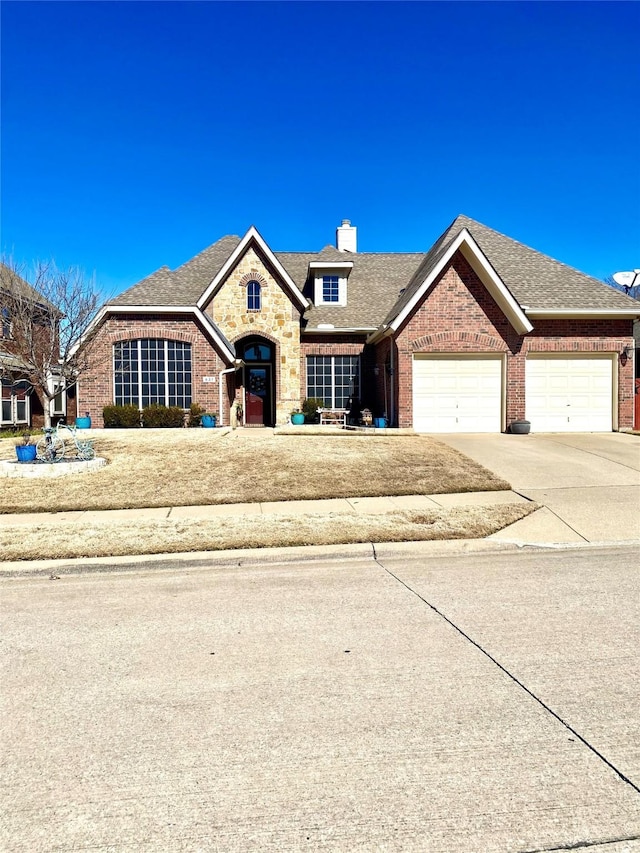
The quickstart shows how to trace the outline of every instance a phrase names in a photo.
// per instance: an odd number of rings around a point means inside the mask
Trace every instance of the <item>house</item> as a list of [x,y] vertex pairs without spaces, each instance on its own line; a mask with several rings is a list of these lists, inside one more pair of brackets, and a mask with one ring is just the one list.
[[458,216],[426,253],[358,253],[356,228],[346,219],[336,230],[336,244],[315,252],[276,252],[252,226],[243,237],[226,236],[173,271],[164,266],[105,305],[95,327],[99,362],[111,365],[82,380],[78,390],[78,410],[90,412],[95,425],[100,425],[103,405],[133,403],[141,408],[154,401],[188,408],[193,401],[218,414],[221,423],[228,424],[233,400],[242,402],[246,426],[283,424],[305,397],[321,398],[329,408],[347,408],[354,397],[393,425],[423,432],[501,432],[515,419],[528,418],[534,431],[607,431],[632,428],[633,400],[633,320],[640,315],[638,303],[598,281],[465,216]]
[[61,379],[51,372],[48,378],[48,386],[53,396],[48,402],[38,390],[34,375],[33,360],[39,356],[47,357],[57,346],[57,329],[60,315],[57,309],[35,289],[6,264],[0,262],[0,428],[16,428],[43,425],[45,406],[48,406],[52,417],[65,417],[67,400]]

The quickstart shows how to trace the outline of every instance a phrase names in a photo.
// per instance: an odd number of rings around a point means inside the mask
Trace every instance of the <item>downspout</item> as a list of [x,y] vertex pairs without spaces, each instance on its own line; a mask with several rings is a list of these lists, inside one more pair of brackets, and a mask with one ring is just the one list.
[[223,415],[222,416],[223,408],[223,389],[222,384],[223,382],[222,377],[226,374],[233,372],[237,369],[235,367],[231,367],[221,370],[219,373],[219,402],[220,424],[222,427]]
[[394,359],[394,341],[393,336],[390,339],[390,425],[395,427],[395,383],[394,378],[395,374]]
[[219,402],[220,424],[222,427],[223,396],[222,377],[226,374],[237,371],[245,363],[240,359],[234,359],[234,366],[221,370],[219,373]]

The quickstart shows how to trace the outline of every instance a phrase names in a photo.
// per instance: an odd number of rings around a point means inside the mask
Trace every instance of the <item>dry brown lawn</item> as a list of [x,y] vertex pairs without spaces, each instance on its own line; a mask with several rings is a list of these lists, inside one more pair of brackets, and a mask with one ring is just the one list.
[[536,508],[535,504],[518,503],[493,506],[469,506],[425,511],[397,511],[382,515],[333,515],[329,514],[229,516],[212,519],[197,519],[152,521],[143,519],[93,522],[51,521],[30,526],[18,525],[0,526],[0,555],[2,560],[11,561],[170,553],[284,546],[483,538],[524,517]]
[[[508,489],[510,485],[456,451],[428,436],[390,436],[341,433],[328,435],[275,435],[269,430],[241,430],[224,434],[218,430],[92,430],[97,455],[107,458],[108,466],[94,473],[33,480],[8,478],[0,480],[0,513],[112,509],[219,504],[304,499],[415,494],[431,494]],[[15,460],[14,439],[0,439],[0,457]]]

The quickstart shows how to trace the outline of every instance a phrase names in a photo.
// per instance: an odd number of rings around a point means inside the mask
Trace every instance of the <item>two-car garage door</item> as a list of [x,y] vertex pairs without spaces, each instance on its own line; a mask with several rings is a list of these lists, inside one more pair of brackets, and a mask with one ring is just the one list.
[[435,356],[416,354],[413,361],[413,409],[414,429],[419,432],[447,433],[462,432],[501,432],[502,376],[502,356],[477,357]]
[[532,432],[591,432],[612,430],[613,394],[613,362],[611,356],[594,357],[568,356],[551,357],[529,355],[526,364],[526,416],[532,425]]
[[[503,388],[503,357],[494,355],[482,356],[429,355],[415,354],[413,361],[413,426],[416,431],[437,433],[474,432],[500,432],[503,428],[502,414]],[[568,432],[611,431],[613,427],[613,393],[614,363],[611,356],[586,356],[565,354],[554,356],[530,354],[526,362],[525,403],[526,416],[533,432]]]

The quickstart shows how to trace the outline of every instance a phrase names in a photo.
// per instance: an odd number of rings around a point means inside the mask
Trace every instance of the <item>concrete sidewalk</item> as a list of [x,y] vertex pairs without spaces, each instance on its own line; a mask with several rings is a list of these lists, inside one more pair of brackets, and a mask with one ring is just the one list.
[[0,526],[58,524],[64,521],[98,521],[142,519],[166,520],[199,519],[213,519],[226,516],[323,514],[330,515],[381,514],[402,510],[423,510],[461,506],[486,506],[515,503],[528,503],[527,499],[511,491],[489,491],[472,493],[375,497],[341,498],[332,499],[168,507],[112,510],[100,511],[95,510],[49,513],[0,514]]

